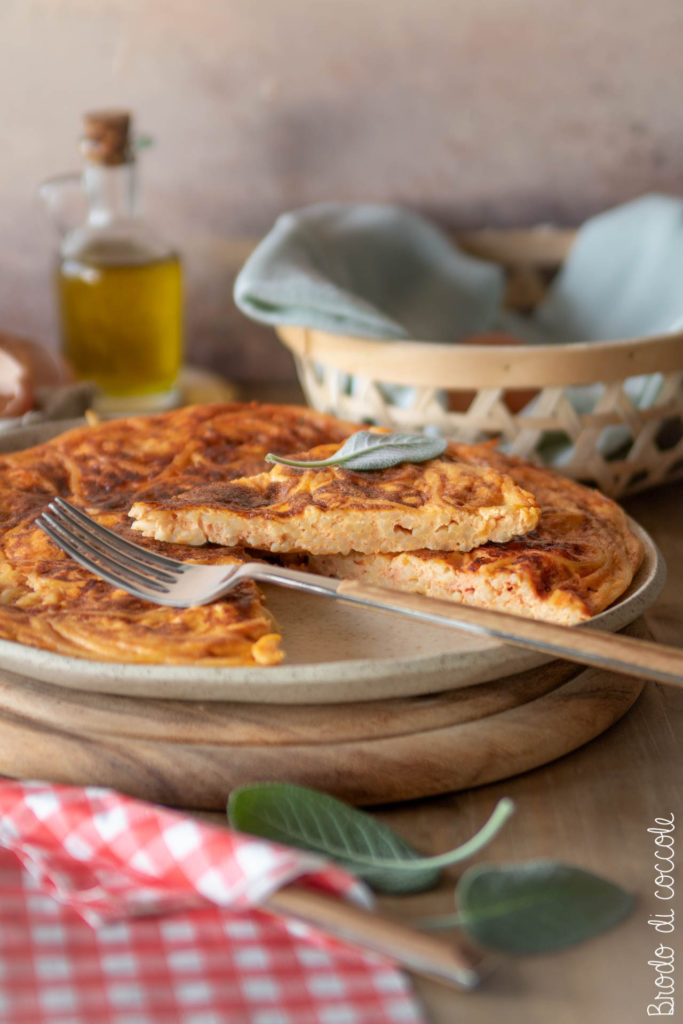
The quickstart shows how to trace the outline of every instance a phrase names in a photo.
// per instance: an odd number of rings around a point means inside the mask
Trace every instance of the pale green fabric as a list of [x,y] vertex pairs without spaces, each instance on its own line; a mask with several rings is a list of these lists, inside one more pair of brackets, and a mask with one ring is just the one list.
[[564,266],[532,318],[514,317],[502,309],[504,279],[499,267],[466,255],[440,230],[416,213],[390,204],[321,203],[283,214],[246,262],[235,281],[234,296],[238,307],[249,317],[270,324],[295,324],[366,337],[454,341],[498,324],[532,342],[633,338],[681,329],[683,325],[683,200],[661,195],[647,195],[591,218],[581,227]]
[[589,219],[580,229],[566,261],[543,302],[536,311],[533,323],[551,339],[562,341],[630,339],[672,332],[683,328],[683,200],[654,194],[642,197]]
[[362,337],[385,339],[417,338],[434,341],[453,341],[490,328],[502,300],[504,277],[500,267],[465,255],[446,235],[416,213],[392,205],[323,203],[283,214],[246,262],[235,281],[234,296],[236,304],[248,317],[269,324],[294,324]]

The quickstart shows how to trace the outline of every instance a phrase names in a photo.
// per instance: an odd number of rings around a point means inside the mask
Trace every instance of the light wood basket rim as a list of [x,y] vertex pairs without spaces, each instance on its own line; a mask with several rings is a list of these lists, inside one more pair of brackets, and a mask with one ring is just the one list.
[[561,343],[542,345],[488,345],[484,348],[474,344],[403,340],[379,340],[332,333],[319,329],[290,325],[278,325],[276,332],[281,341],[298,358],[312,360],[347,373],[388,383],[430,387],[480,388],[485,387],[560,387],[622,380],[635,375],[683,371],[683,331],[632,339]]

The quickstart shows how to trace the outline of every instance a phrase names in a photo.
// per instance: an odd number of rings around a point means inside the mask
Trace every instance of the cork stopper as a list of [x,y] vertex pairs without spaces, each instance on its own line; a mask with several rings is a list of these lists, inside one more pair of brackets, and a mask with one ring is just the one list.
[[113,166],[132,162],[133,158],[130,136],[131,124],[131,114],[124,110],[102,110],[84,114],[84,130],[80,149],[87,160],[104,165]]

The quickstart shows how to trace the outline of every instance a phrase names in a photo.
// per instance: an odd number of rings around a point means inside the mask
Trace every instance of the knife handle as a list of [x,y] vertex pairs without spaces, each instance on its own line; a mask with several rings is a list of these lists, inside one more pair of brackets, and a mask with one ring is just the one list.
[[415,619],[453,628],[468,633],[492,638],[517,646],[575,662],[683,688],[683,648],[673,647],[616,633],[600,631],[585,624],[571,627],[410,593],[350,580],[339,582],[335,596],[353,603],[406,615]]
[[310,924],[335,937],[391,959],[408,970],[461,990],[473,989],[480,980],[478,968],[482,956],[464,947],[416,930],[400,922],[332,896],[292,883],[272,893],[262,907],[280,916],[292,917]]

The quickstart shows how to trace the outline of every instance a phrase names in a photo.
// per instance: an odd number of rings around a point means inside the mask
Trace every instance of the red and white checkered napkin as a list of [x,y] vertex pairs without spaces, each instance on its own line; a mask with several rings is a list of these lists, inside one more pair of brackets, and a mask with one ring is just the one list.
[[423,1018],[405,978],[386,960],[259,911],[256,906],[280,886],[304,875],[306,883],[365,904],[371,902],[367,889],[345,872],[318,857],[222,828],[100,788],[81,788],[35,783],[4,782],[0,784],[0,846],[12,853],[0,853],[0,1020],[5,1024],[274,1024],[422,1024]]

